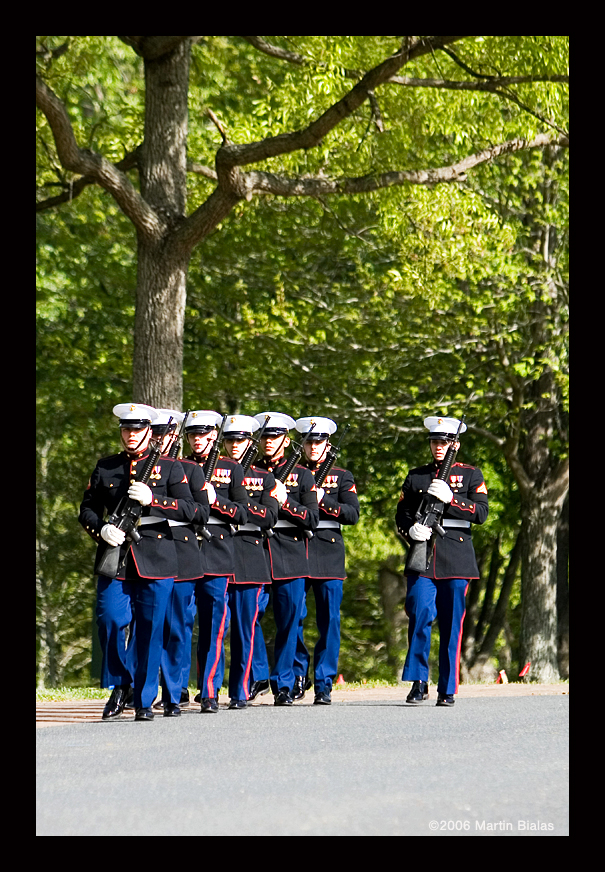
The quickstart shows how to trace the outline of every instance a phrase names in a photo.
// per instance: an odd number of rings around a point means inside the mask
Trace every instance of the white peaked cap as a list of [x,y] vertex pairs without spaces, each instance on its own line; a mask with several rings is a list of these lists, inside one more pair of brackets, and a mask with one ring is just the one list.
[[169,419],[172,417],[172,424],[177,425],[181,424],[186,414],[175,410],[167,409],[156,409],[157,416],[153,423],[154,428],[155,427],[168,424]]
[[220,425],[223,416],[216,412],[211,410],[196,410],[189,412],[187,419],[185,429],[186,431],[198,428],[202,429],[218,427]]
[[228,417],[225,426],[223,433],[223,438],[226,439],[233,434],[251,434],[258,430],[260,426],[259,422],[253,417],[245,415],[233,415]]
[[[424,425],[429,431],[429,438],[439,436],[443,436],[443,438],[451,438],[455,436],[458,430],[460,423],[460,419],[452,418],[431,416],[424,419]],[[467,429],[467,425],[463,424],[459,434],[464,433]]]
[[262,427],[265,423],[266,417],[269,416],[269,420],[267,424],[266,434],[268,430],[283,430],[288,431],[294,428],[295,424],[294,419],[287,415],[279,413],[266,411],[253,416]]
[[306,434],[314,424],[313,429],[310,434],[310,439],[316,439],[321,436],[326,438],[333,434],[337,429],[337,424],[330,418],[315,416],[299,418],[295,424],[296,430],[302,434]]
[[154,408],[148,405],[139,403],[122,403],[113,407],[113,414],[120,419],[120,423],[127,422],[150,424],[156,420],[157,412]]

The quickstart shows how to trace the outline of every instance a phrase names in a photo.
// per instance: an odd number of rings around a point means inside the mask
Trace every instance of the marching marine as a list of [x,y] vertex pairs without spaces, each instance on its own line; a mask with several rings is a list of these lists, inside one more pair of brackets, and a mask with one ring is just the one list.
[[196,596],[198,616],[198,680],[202,713],[218,713],[218,696],[223,681],[225,665],[224,638],[229,623],[228,584],[235,579],[235,557],[233,539],[233,525],[246,524],[248,494],[243,486],[243,472],[240,464],[230,458],[218,455],[209,481],[207,473],[212,451],[220,452],[220,445],[215,445],[222,416],[211,410],[190,411],[184,430],[193,452],[185,459],[199,464],[205,472],[210,512],[202,544],[205,574],[196,584]]
[[[78,520],[98,545],[96,565],[104,560],[109,548],[120,557],[114,577],[98,575],[96,616],[102,653],[101,686],[114,688],[102,714],[105,720],[121,715],[134,682],[133,697],[136,721],[153,721],[152,703],[157,694],[165,613],[178,569],[176,550],[168,519],[190,521],[196,511],[181,463],[158,457],[146,483],[137,479],[143,470],[149,472],[151,427],[157,412],[146,404],[128,403],[114,406],[113,414],[118,417],[123,451],[98,461],[82,499]],[[124,497],[141,506],[137,529],[128,538],[118,524],[105,521],[105,512],[111,517]],[[133,676],[128,667],[126,651],[126,630],[134,616],[136,627],[136,668]]]
[[[256,640],[256,634],[260,629],[259,614],[263,604],[261,600],[264,595],[264,584],[272,584],[267,552],[264,546],[264,534],[274,526],[277,520],[279,504],[286,500],[285,486],[275,480],[273,473],[251,465],[244,473],[243,485],[247,493],[247,522],[237,528],[234,538],[235,566],[234,580],[229,583],[228,592],[231,621],[229,687],[230,709],[246,709],[250,693],[251,668],[254,649],[260,644],[264,645],[264,639]],[[224,444],[227,455],[239,463],[251,444],[253,435],[261,426],[255,418],[244,415],[234,415],[229,417],[224,429]]]
[[319,520],[315,481],[310,470],[293,462],[303,450],[300,446],[293,454],[292,460],[284,456],[285,449],[290,445],[289,430],[294,428],[295,422],[289,415],[272,412],[264,412],[254,416],[260,425],[267,423],[260,445],[262,456],[255,466],[273,473],[277,481],[283,481],[286,491],[286,499],[280,507],[277,521],[265,544],[268,553],[272,583],[273,609],[276,626],[276,636],[274,650],[274,665],[270,675],[270,684],[276,706],[289,706],[293,704],[292,694],[295,679],[294,666],[298,627],[304,603],[305,581],[308,574],[307,542]]
[[[416,705],[428,698],[429,662],[432,622],[438,617],[440,638],[439,655],[438,706],[452,706],[458,689],[460,649],[465,608],[465,597],[469,582],[479,576],[471,534],[471,524],[483,524],[488,515],[487,489],[481,470],[476,467],[458,462],[452,464],[447,481],[436,479],[450,444],[457,451],[460,442],[455,442],[457,431],[465,432],[467,426],[452,418],[429,417],[424,420],[433,459],[429,464],[410,470],[404,482],[396,513],[397,530],[411,546],[416,542],[431,542],[427,558],[428,566],[424,572],[410,572],[406,564],[407,592],[405,608],[409,618],[409,645],[401,680],[414,682],[406,701]],[[416,520],[416,514],[425,493],[434,497],[445,505],[442,523],[444,536],[433,536],[433,530]]]
[[[333,465],[335,458],[325,464],[328,470],[323,469],[323,481],[318,483],[319,522],[313,536],[308,543],[308,573],[305,589],[305,597],[311,587],[314,592],[316,607],[316,621],[319,637],[313,653],[315,704],[330,705],[332,685],[337,673],[340,644],[340,610],[343,594],[343,582],[346,578],[345,561],[345,549],[341,525],[355,525],[359,519],[360,508],[354,478],[350,471]],[[298,433],[307,434],[304,443],[304,463],[315,476],[320,471],[331,447],[329,440],[337,429],[336,422],[324,417],[305,417],[297,420],[295,426]],[[306,603],[299,627],[295,666],[296,679],[293,695],[294,700],[302,699],[311,683],[308,677],[310,657],[303,639],[303,619],[306,615]]]

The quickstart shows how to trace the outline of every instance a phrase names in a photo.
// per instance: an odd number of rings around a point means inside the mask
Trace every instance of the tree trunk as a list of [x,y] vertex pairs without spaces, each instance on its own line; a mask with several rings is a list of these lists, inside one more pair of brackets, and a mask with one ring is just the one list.
[[558,659],[560,676],[565,679],[569,678],[569,573],[568,569],[569,553],[569,494],[564,503],[559,522],[557,537],[557,605],[558,627]]
[[557,653],[557,578],[556,551],[557,529],[560,512],[560,503],[546,503],[536,497],[522,504],[523,539],[522,544],[522,582],[521,653],[520,668],[530,661],[532,663],[526,680],[548,683],[560,680]]
[[185,218],[187,190],[186,159],[188,124],[188,95],[191,40],[186,38],[173,50],[155,60],[145,60],[145,132],[139,158],[141,194],[165,224],[164,238],[152,238],[144,232],[138,233],[138,261],[134,351],[133,360],[133,400],[159,407],[181,409],[182,399],[183,343],[187,273],[190,251],[173,243],[174,234]]
[[133,364],[133,401],[147,403],[157,408],[181,409],[182,401],[183,343],[186,296],[186,282],[189,254],[171,251],[170,246],[154,245],[140,240],[138,248],[138,271]]

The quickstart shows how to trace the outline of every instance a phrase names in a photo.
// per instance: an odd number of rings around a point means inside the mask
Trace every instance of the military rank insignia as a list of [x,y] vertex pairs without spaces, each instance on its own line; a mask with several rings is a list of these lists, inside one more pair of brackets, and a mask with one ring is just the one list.
[[298,473],[290,473],[286,481],[285,482],[285,486],[290,488],[294,488],[298,487]]

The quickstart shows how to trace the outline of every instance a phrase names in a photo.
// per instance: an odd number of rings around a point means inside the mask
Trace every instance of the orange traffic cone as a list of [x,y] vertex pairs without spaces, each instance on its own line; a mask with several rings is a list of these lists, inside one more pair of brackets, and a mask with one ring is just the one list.
[[344,684],[346,683],[344,679],[342,674],[339,674],[337,679],[336,684]]

